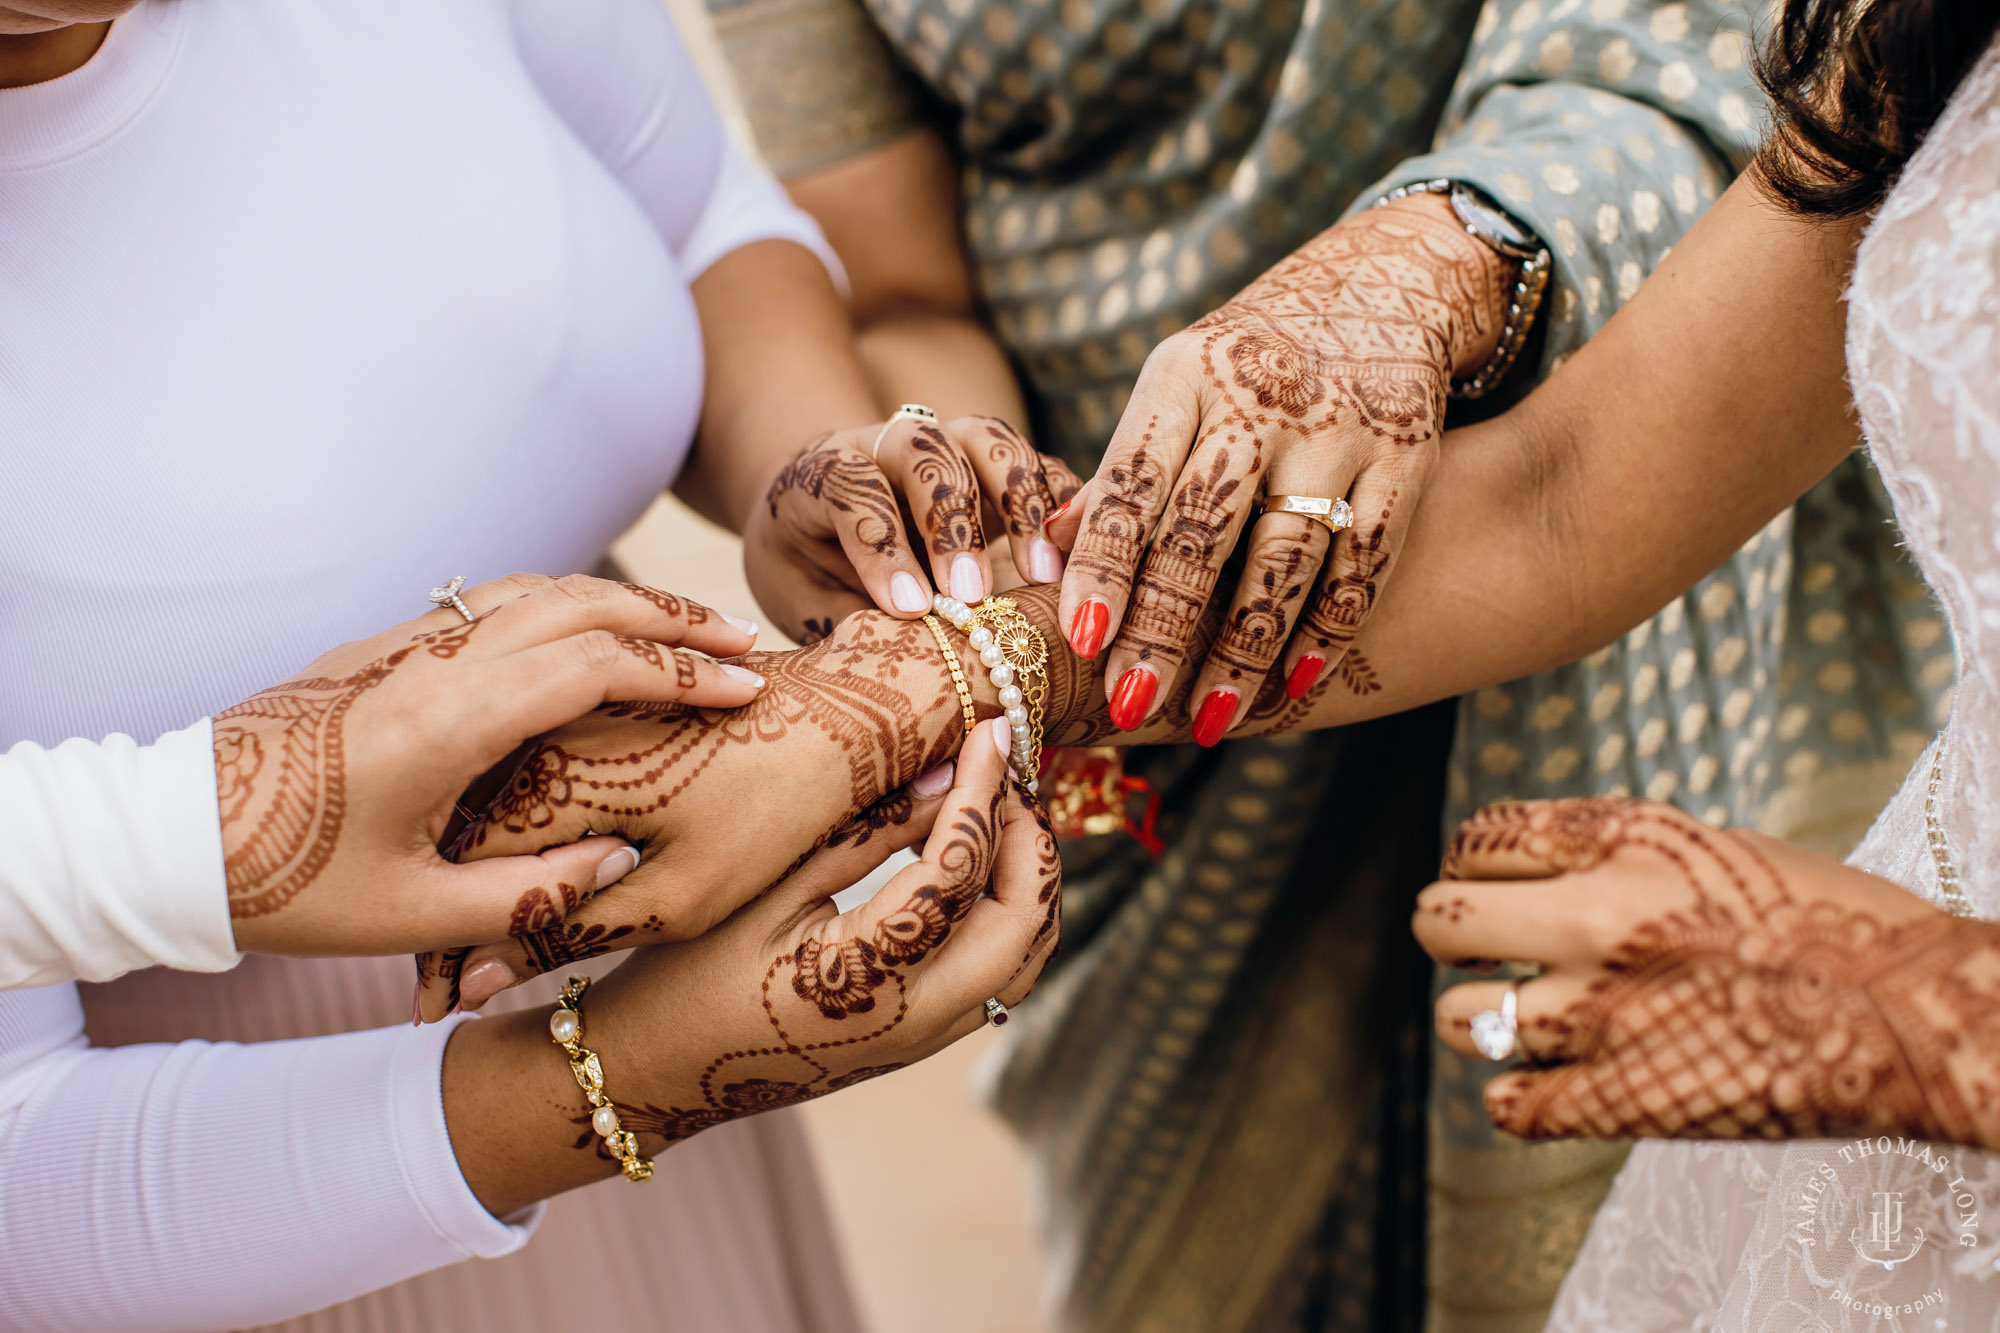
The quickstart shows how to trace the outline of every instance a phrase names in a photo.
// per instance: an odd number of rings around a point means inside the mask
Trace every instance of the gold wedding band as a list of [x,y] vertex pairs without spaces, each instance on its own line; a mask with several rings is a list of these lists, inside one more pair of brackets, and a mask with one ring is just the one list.
[[904,420],[912,420],[933,423],[938,421],[938,415],[929,407],[919,404],[906,403],[901,405],[882,427],[875,439],[870,451],[871,462],[876,462],[880,446],[890,429],[898,422]]
[[1302,516],[1320,524],[1336,535],[1353,524],[1353,511],[1347,500],[1342,498],[1295,495],[1272,495],[1266,497],[1263,508],[1266,513],[1284,513]]

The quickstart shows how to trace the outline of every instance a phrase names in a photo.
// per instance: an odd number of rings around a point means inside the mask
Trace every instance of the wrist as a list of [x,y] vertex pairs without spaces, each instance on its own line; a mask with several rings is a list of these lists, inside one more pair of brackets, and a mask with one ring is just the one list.
[[1415,193],[1379,206],[1381,210],[1423,230],[1428,245],[1441,259],[1431,272],[1435,292],[1447,314],[1447,327],[1440,331],[1446,372],[1454,381],[1471,377],[1494,358],[1506,320],[1509,293],[1521,266],[1468,232],[1444,193]]

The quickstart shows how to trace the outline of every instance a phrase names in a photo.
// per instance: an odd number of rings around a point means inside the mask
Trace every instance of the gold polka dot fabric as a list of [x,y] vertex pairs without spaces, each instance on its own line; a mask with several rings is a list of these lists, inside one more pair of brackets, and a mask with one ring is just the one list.
[[[1477,1101],[1487,1071],[1429,1048],[1430,969],[1408,951],[1407,900],[1434,871],[1439,823],[1498,797],[1634,792],[1839,851],[1887,796],[1936,718],[1952,667],[1941,623],[1896,547],[1879,488],[1858,459],[1824,483],[1687,597],[1587,662],[1380,728],[1133,754],[1130,766],[1158,786],[1169,853],[1155,866],[1129,842],[1070,845],[1064,958],[1018,1019],[992,1093],[1034,1155],[1064,1328],[1239,1333],[1302,1329],[1506,1333],[1537,1329],[1622,1152],[1603,1145],[1524,1145],[1493,1135]],[[709,0],[765,154],[788,175],[839,160],[919,124],[944,133],[962,162],[965,234],[985,311],[1022,373],[1039,443],[1090,474],[1153,343],[1207,312],[1304,240],[1393,185],[1442,176],[1476,184],[1533,227],[1551,248],[1555,270],[1528,372],[1549,373],[1630,297],[1747,157],[1761,113],[1746,67],[1752,5],[1698,0]]]

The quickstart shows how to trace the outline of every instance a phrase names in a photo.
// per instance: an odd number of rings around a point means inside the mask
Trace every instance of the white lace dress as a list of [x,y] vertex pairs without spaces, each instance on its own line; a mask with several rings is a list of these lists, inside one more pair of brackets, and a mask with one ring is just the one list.
[[[2000,1156],[1890,1139],[1770,1145],[1650,1143],[1635,1149],[1598,1216],[1551,1316],[1551,1333],[1784,1332],[1936,1329],[2000,1333]],[[1959,646],[1960,674],[1944,746],[1941,815],[1966,896],[1981,917],[2000,917],[2000,457],[2000,42],[1977,65],[1887,200],[1863,242],[1849,297],[1848,366],[1865,432],[1910,548],[1942,603]],[[1936,900],[1938,883],[1925,842],[1924,802],[1933,756],[1928,751],[1852,857],[1852,863]]]

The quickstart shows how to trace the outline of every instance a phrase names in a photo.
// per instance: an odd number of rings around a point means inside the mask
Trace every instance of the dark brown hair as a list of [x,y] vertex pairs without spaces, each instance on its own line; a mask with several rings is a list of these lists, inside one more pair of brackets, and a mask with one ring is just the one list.
[[1779,198],[1800,214],[1837,219],[1868,212],[1882,201],[1961,81],[2000,29],[2000,4],[1994,0],[1788,0],[1757,55],[1755,73],[1772,101],[1773,130],[1758,158],[1758,170]]

